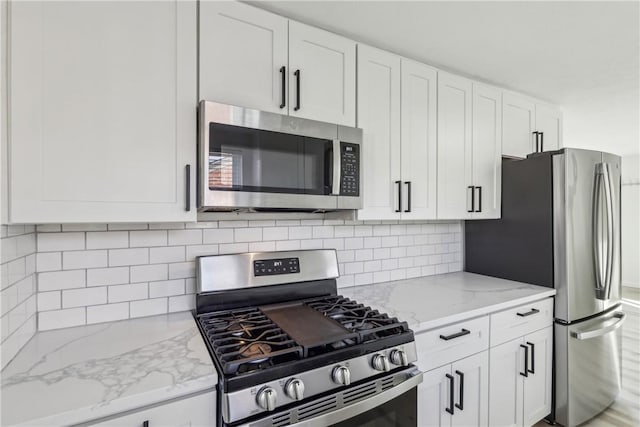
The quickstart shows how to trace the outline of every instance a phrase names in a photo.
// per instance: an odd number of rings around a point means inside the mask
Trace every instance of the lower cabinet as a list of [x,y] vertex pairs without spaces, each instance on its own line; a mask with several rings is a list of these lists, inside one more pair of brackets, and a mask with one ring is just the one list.
[[191,427],[212,426],[216,426],[216,399],[215,392],[209,392],[184,399],[174,401],[164,404],[121,416],[116,416],[107,420],[93,424],[88,425],[99,427],[157,427],[161,426],[184,427]]
[[489,349],[490,364],[489,369],[489,426],[531,426],[546,416],[551,412],[552,370],[553,336],[552,325]]
[[425,373],[423,382],[418,389],[418,426],[422,427],[431,426],[487,426],[488,420],[488,405],[489,357],[488,351],[484,351],[439,368],[434,369]]

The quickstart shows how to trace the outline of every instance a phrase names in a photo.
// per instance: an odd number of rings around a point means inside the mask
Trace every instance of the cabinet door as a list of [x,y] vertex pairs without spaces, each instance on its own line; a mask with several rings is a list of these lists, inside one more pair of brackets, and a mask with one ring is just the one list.
[[438,72],[438,142],[437,215],[439,219],[459,219],[468,217],[471,206],[471,177],[471,143],[472,81],[443,72]]
[[454,400],[456,405],[452,419],[452,427],[461,427],[476,426],[480,427],[488,425],[488,397],[489,393],[488,382],[489,363],[488,356],[488,350],[474,355],[453,363],[451,370],[455,380],[455,387]]
[[112,418],[106,421],[96,423],[91,425],[97,427],[142,427],[146,421],[149,427],[164,426],[187,427],[215,426],[216,422],[216,400],[214,391],[188,398],[171,402],[123,416]]
[[218,102],[283,114],[287,114],[287,86],[286,82],[288,59],[288,23],[287,19],[241,3],[225,1],[201,1],[200,5],[199,20],[199,99]]
[[524,344],[530,348],[529,353],[529,363],[530,371],[528,376],[524,380],[524,426],[532,425],[541,420],[551,412],[552,372],[553,333],[551,326],[546,328],[525,336]]
[[418,387],[418,427],[450,427],[452,416],[445,410],[451,406],[450,395],[451,383],[447,376],[451,374],[451,365],[447,365],[424,373],[423,381]]
[[401,169],[403,188],[405,192],[402,219],[436,219],[437,187],[437,134],[436,130],[437,86],[437,71],[430,67],[413,61],[402,59],[401,64],[402,71],[401,80]]
[[473,83],[473,149],[472,153],[473,163],[473,175],[472,184],[475,188],[474,211],[471,218],[478,219],[500,218],[501,212],[501,166],[502,144],[502,95],[500,89]]
[[541,104],[536,104],[536,129],[538,132],[542,132],[541,139],[542,151],[551,151],[556,150],[562,147],[562,115],[560,110],[552,106]]
[[[10,156],[10,221],[29,223],[62,222],[195,221],[195,182],[197,42],[196,2],[176,0],[160,2],[13,2],[10,9],[10,52],[18,53],[10,58],[10,125],[9,136]],[[186,211],[186,190],[190,186],[191,211]],[[186,174],[186,164],[191,164],[190,174]]]
[[289,21],[289,115],[350,126],[355,126],[356,98],[356,42],[337,35],[293,21]]
[[503,93],[503,119],[502,154],[506,156],[524,158],[528,154],[535,152],[535,142],[533,134],[535,123],[535,104],[524,97],[513,93]]
[[363,185],[364,208],[358,212],[358,219],[399,219],[398,192],[401,188],[395,182],[401,180],[400,171],[400,58],[396,55],[362,45],[358,46],[358,127],[363,128]]
[[523,426],[523,385],[524,359],[523,338],[518,338],[490,349],[489,354],[490,364],[489,375],[489,425],[499,427],[509,426],[518,427]]

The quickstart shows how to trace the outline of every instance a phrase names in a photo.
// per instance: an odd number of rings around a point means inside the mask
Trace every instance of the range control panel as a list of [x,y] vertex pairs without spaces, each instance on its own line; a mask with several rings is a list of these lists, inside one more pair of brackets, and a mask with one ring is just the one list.
[[359,196],[359,162],[360,158],[359,145],[345,142],[340,142],[341,156],[341,171],[340,194],[342,196]]
[[254,276],[264,276],[285,274],[300,273],[299,258],[279,258],[281,259],[253,260]]

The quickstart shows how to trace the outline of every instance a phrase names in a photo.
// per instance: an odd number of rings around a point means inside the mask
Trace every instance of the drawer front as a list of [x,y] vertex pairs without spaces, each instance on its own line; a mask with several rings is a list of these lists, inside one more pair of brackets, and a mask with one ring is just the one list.
[[418,355],[418,366],[425,371],[447,364],[484,350],[489,347],[489,316],[464,321],[415,335]]
[[491,345],[492,347],[546,327],[551,326],[553,322],[553,298],[546,298],[546,299],[523,305],[497,313],[491,315]]

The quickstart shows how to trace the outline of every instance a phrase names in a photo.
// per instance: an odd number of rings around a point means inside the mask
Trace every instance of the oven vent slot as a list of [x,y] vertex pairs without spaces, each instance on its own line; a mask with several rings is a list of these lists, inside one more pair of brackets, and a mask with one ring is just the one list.
[[378,392],[377,387],[377,383],[371,383],[353,390],[348,391],[343,394],[343,403],[347,405],[352,403],[355,401],[368,397],[377,393]]
[[392,377],[388,378],[386,378],[382,380],[382,390],[385,391],[388,389],[392,388],[394,385],[394,378]]
[[336,396],[331,396],[326,399],[307,405],[297,409],[298,417],[298,421],[300,421],[328,411],[338,409],[337,401]]
[[275,427],[279,427],[289,425],[291,422],[290,417],[291,413],[290,412],[286,412],[284,413],[279,415],[272,418],[272,426]]

